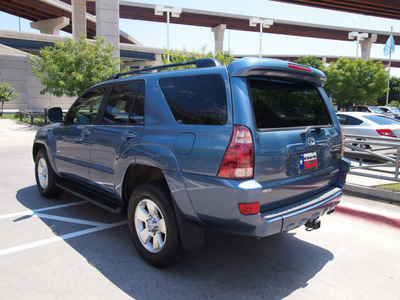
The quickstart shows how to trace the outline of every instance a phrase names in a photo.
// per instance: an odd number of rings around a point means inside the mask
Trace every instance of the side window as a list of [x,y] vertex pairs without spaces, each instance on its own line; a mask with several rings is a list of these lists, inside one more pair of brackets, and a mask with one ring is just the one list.
[[345,125],[346,117],[347,116],[341,115],[337,115],[338,120],[340,125]]
[[211,74],[207,75],[201,75],[181,77],[161,78],[159,82],[162,91],[172,113],[176,121],[181,124],[216,125],[224,125],[227,120],[227,102],[224,81],[220,75],[216,74]]
[[119,84],[114,86],[111,93],[106,106],[103,121],[104,124],[125,124],[130,123],[143,124],[144,100],[144,95],[141,91],[141,83],[132,83],[130,84]]
[[100,88],[94,89],[86,93],[79,98],[73,105],[69,111],[67,117],[67,123],[86,124],[93,124],[96,120],[100,106],[106,92],[107,87]]
[[354,117],[350,116],[348,116],[346,120],[345,125],[359,125],[363,123],[363,121]]
[[129,123],[138,124],[144,124],[144,107],[145,95],[144,88],[145,86],[143,82],[140,86],[139,90],[134,103],[131,114],[130,115]]
[[389,113],[390,113],[390,110],[388,108],[380,107],[378,108],[382,109],[384,112]]

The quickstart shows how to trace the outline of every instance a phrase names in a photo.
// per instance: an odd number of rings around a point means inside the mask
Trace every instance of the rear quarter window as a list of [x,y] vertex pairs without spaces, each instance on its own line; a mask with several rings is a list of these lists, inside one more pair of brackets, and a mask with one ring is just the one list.
[[216,74],[210,74],[206,75],[201,75],[181,77],[160,78],[159,84],[163,94],[176,121],[181,124],[214,125],[224,125],[227,120],[227,102],[224,81],[220,75]]
[[275,129],[279,128],[332,125],[333,124],[324,101],[315,86],[307,84],[265,79],[249,79],[248,83],[250,91],[256,123],[258,129]]
[[341,125],[360,125],[364,122],[363,121],[357,118],[351,116],[338,114],[337,117],[340,124]]

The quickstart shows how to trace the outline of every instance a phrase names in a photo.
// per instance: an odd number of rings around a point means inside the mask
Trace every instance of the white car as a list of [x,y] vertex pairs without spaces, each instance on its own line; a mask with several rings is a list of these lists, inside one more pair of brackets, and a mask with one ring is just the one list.
[[[368,140],[368,137],[372,137],[377,138],[381,137],[392,138],[399,140],[400,136],[400,122],[392,118],[383,115],[363,112],[338,112],[337,115],[340,125],[341,123],[343,134],[346,135],[357,135],[359,140]],[[368,145],[365,145],[364,149],[365,148],[369,149],[372,148]]]

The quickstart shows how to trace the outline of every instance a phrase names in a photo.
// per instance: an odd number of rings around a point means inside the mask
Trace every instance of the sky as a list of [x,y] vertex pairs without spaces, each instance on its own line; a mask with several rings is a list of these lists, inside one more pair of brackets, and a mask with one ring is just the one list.
[[[138,0],[137,2],[211,11],[251,16],[270,19],[276,19],[354,28],[360,30],[374,30],[390,32],[392,26],[395,33],[400,33],[400,20],[380,18],[320,9],[263,0],[203,0],[199,1],[179,0]],[[264,56],[272,55],[297,55],[302,56],[317,55],[356,57],[356,41],[338,41],[290,36],[264,33],[262,39],[263,43],[262,47]],[[210,28],[170,24],[170,49],[200,50],[205,45],[209,51],[214,50],[214,36]],[[120,29],[128,33],[144,46],[162,48],[167,47],[167,28],[166,23],[161,23],[120,19]],[[229,50],[235,54],[242,55],[257,56],[259,51],[259,33],[231,30],[226,30],[224,38],[224,50]],[[0,29],[19,30],[19,18],[0,12]],[[384,59],[383,49],[384,45],[380,44],[373,44],[371,52],[371,58]],[[29,21],[21,19],[21,31],[38,32],[30,28]],[[397,45],[391,59],[400,60],[400,45]],[[400,78],[400,68],[391,68],[391,74]]]

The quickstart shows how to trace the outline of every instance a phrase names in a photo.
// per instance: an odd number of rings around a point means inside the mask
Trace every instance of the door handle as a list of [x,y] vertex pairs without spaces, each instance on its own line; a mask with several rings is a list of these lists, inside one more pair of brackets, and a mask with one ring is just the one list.
[[84,128],[81,133],[82,133],[83,136],[87,136],[91,135],[91,131],[90,131],[86,128]]
[[126,130],[122,132],[121,137],[124,140],[130,139],[134,139],[138,136],[137,135],[136,133],[129,130]]

